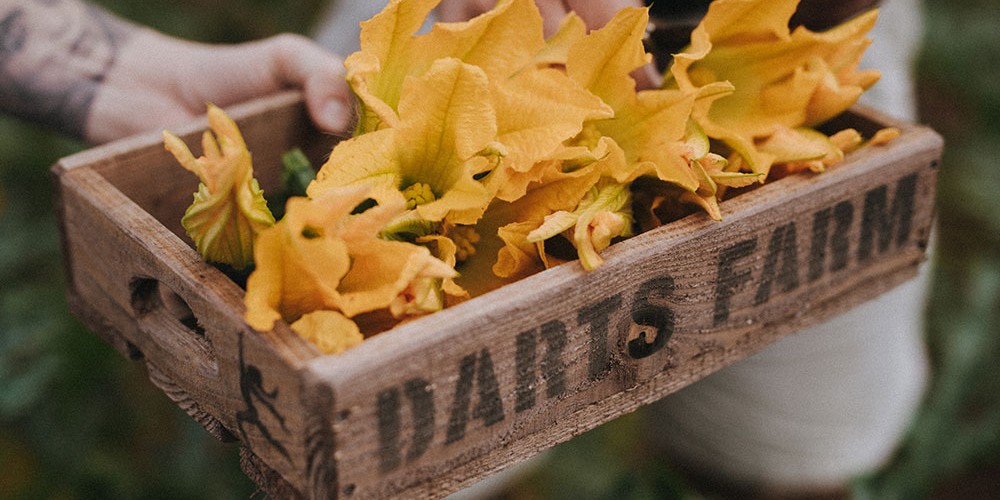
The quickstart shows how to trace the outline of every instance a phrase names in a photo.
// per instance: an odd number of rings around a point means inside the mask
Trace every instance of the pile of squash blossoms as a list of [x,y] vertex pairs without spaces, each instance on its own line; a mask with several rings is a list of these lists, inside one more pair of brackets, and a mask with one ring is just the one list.
[[787,28],[798,0],[716,0],[692,34],[689,48],[675,55],[660,89],[638,91],[630,73],[651,61],[642,43],[649,22],[647,9],[624,9],[603,28],[588,32],[580,18],[570,13],[554,36],[543,38],[541,15],[532,0],[500,0],[492,11],[463,23],[438,23],[427,33],[417,34],[438,0],[392,0],[381,13],[362,24],[361,49],[346,59],[347,79],[357,98],[359,114],[355,136],[337,144],[303,196],[289,199],[282,218],[276,223],[253,176],[250,155],[234,122],[212,105],[201,157],[195,158],[180,139],[165,131],[166,148],[203,181],[182,222],[205,259],[238,267],[254,266],[246,285],[246,323],[265,332],[281,319],[324,352],[339,352],[402,320],[429,313],[576,257],[587,271],[601,265],[601,251],[619,239],[667,222],[695,207],[720,220],[719,202],[725,191],[767,181],[769,174],[824,170],[864,143],[857,131],[847,130],[828,136],[811,128],[845,111],[878,77],[878,72],[857,70],[877,14],[870,12],[823,33]]

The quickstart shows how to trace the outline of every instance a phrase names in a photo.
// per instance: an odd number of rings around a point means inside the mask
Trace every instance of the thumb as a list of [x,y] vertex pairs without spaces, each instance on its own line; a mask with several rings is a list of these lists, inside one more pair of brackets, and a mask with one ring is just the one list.
[[308,39],[297,35],[286,35],[276,37],[275,79],[283,86],[298,87],[303,90],[306,106],[315,125],[324,131],[338,134],[347,132],[353,120],[350,91],[344,78],[345,72],[341,59]]
[[337,134],[344,134],[348,132],[352,124],[354,116],[346,85],[342,76],[322,75],[315,75],[308,80],[303,87],[306,105],[311,118],[316,126],[325,132]]

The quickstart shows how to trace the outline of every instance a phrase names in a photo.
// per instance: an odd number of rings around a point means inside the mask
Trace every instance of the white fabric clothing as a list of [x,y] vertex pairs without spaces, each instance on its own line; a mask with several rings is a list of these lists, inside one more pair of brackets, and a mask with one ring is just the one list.
[[[651,434],[672,456],[711,477],[742,484],[788,490],[840,487],[856,475],[875,470],[891,456],[922,399],[928,376],[922,319],[928,278],[927,264],[923,264],[918,278],[825,323],[784,338],[759,353],[718,372],[649,407]],[[919,47],[922,24],[919,0],[885,0],[862,66],[881,70],[882,79],[862,96],[863,102],[896,117],[913,121],[916,115],[911,69]]]

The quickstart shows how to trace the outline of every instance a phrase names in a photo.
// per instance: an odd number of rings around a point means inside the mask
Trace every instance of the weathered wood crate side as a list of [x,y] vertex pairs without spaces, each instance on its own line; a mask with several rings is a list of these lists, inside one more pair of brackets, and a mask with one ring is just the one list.
[[[723,203],[723,223],[696,215],[616,245],[605,252],[606,264],[591,274],[570,262],[484,296],[380,334],[343,356],[320,356],[281,323],[272,332],[255,332],[242,323],[242,290],[195,253],[178,223],[198,183],[164,151],[159,134],[143,136],[68,157],[55,166],[70,302],[75,314],[124,354],[147,363],[152,380],[217,437],[243,440],[253,477],[281,496],[364,498],[440,496],[661,397],[759,349],[778,338],[873,297],[911,276],[922,259],[930,226],[940,138],[930,130],[859,110],[844,119],[868,133],[886,123],[902,127],[904,136],[887,146],[859,151],[825,174],[793,176]],[[314,162],[321,162],[334,141],[311,129],[299,95],[291,93],[226,110],[242,127],[265,193],[276,185],[280,153],[303,146]],[[203,120],[176,130],[198,153],[198,137],[207,125]]]
[[441,496],[666,395],[760,349],[779,338],[869,300],[913,276],[923,259],[930,232],[941,138],[928,128],[904,124],[859,108],[845,120],[868,133],[882,125],[900,126],[904,134],[888,145],[863,149],[824,174],[788,177],[723,203],[722,223],[698,214],[618,244],[604,252],[605,265],[588,274],[576,262],[556,267],[457,306],[411,322],[373,338],[343,356],[319,356],[308,362],[312,387],[305,392],[316,401],[306,405],[329,425],[325,459],[314,459],[313,479],[335,475],[341,498]]
[[[68,288],[68,300],[73,313],[124,355],[146,363],[151,380],[216,437],[225,440],[237,439],[289,480],[302,485],[308,435],[301,405],[301,365],[317,352],[283,325],[263,334],[250,329],[243,323],[243,291],[233,281],[201,259],[184,235],[179,222],[197,187],[197,177],[183,170],[164,148],[159,132],[100,147],[65,158],[53,167]],[[313,135],[298,94],[285,94],[227,110],[240,125],[261,169],[261,180],[266,190],[277,182],[280,155],[290,148],[312,144],[329,151],[330,140]],[[176,130],[197,154],[206,121],[201,120]]]

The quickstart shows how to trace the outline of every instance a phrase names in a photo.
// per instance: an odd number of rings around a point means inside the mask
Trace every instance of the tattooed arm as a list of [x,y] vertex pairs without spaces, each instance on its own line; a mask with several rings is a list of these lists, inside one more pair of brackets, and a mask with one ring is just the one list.
[[30,0],[3,3],[0,12],[0,107],[18,116],[79,135],[83,130],[87,114],[98,88],[111,66],[120,45],[136,32],[137,28],[86,5],[72,2]]
[[285,34],[259,41],[235,45],[209,45],[180,40],[127,22],[81,0],[3,0],[0,4],[0,111],[49,126],[98,144],[138,132],[170,126],[204,113],[207,101],[223,106],[289,87],[302,87],[312,119],[323,129],[341,133],[349,127],[349,92],[343,79],[342,61],[301,36]]

